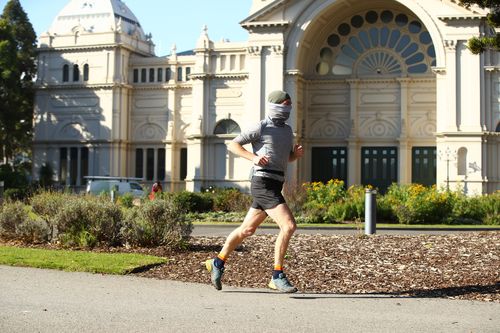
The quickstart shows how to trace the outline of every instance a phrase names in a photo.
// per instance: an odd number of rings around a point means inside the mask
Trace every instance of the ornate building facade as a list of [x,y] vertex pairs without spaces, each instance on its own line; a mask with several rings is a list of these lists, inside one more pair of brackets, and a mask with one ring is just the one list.
[[43,164],[51,164],[62,184],[81,187],[85,175],[141,177],[146,182],[161,180],[171,190],[197,190],[210,186],[229,186],[247,189],[250,163],[227,152],[226,143],[248,125],[265,117],[265,98],[271,90],[284,89],[292,95],[295,107],[290,122],[298,140],[307,152],[302,160],[289,166],[288,177],[291,182],[324,181],[332,178],[343,179],[347,185],[370,184],[383,190],[392,183],[419,183],[454,188],[459,187],[471,194],[490,193],[500,189],[500,57],[496,51],[474,56],[466,47],[468,38],[488,33],[484,11],[476,8],[465,9],[452,0],[383,0],[365,1],[343,0],[253,0],[249,16],[239,23],[249,32],[246,42],[213,42],[204,29],[192,51],[179,53],[174,48],[169,56],[155,57],[153,40],[144,33],[138,20],[121,0],[72,0],[57,16],[48,31],[40,36],[37,87],[35,106],[34,178]]

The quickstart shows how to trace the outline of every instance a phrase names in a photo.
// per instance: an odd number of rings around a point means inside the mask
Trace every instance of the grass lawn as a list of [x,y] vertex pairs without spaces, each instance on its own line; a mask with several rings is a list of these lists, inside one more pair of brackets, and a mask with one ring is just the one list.
[[5,246],[0,246],[0,265],[22,266],[51,269],[57,269],[67,271],[73,271],[112,274],[123,275],[143,268],[165,263],[167,259],[159,257],[137,254],[113,253],[99,253],[79,251],[55,250],[24,248]]

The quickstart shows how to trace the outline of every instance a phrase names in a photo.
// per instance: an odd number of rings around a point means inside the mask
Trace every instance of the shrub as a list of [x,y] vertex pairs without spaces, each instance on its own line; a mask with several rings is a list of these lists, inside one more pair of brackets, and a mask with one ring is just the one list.
[[307,192],[305,188],[305,184],[301,185],[292,182],[292,183],[285,182],[283,190],[283,194],[285,198],[290,209],[294,215],[299,215],[303,213],[304,208],[307,198]]
[[217,211],[230,212],[238,212],[245,211],[249,208],[252,198],[248,195],[243,193],[237,189],[233,188],[226,188],[222,189],[217,189],[213,190],[212,194],[213,202],[213,210]]
[[33,244],[37,244],[49,242],[51,234],[51,231],[49,227],[46,222],[40,219],[26,219],[23,223],[19,224],[16,233],[16,237],[26,243]]
[[141,206],[130,209],[126,214],[121,232],[122,238],[127,244],[134,246],[156,246],[163,245],[173,247],[177,247],[181,246],[192,231],[192,226],[191,222],[186,220],[183,213],[183,209],[175,199],[177,197],[167,197],[167,198],[144,202]]
[[68,196],[59,212],[55,217],[58,233],[58,238],[63,245],[71,246],[92,247],[98,245],[107,245],[112,246],[120,244],[120,231],[122,223],[122,213],[119,207],[107,200],[102,200],[98,197],[90,196]]
[[5,238],[10,239],[16,239],[16,230],[18,229],[19,225],[25,223],[28,219],[28,214],[23,203],[18,201],[7,201],[1,206],[0,215],[0,235]]
[[128,208],[129,208],[133,207],[134,203],[134,196],[130,193],[126,193],[118,197],[117,202],[117,203],[123,207]]
[[391,186],[387,194],[389,197],[388,199],[392,206],[399,223],[406,224],[436,224],[445,223],[452,215],[456,193],[452,192],[440,192],[435,187],[428,187],[418,184]]
[[483,196],[480,200],[484,215],[483,219],[483,223],[489,225],[500,225],[500,190],[495,193],[487,196]]
[[176,193],[169,193],[169,195],[165,195],[165,199],[170,201],[169,197],[173,198],[174,204],[178,207],[185,212],[207,212],[212,210],[213,206],[213,200],[209,194],[191,192],[189,191],[183,191]]
[[33,212],[46,222],[50,230],[51,239],[55,236],[56,230],[55,231],[56,222],[55,220],[56,216],[60,211],[64,204],[70,198],[70,194],[60,193],[62,192],[43,191],[36,194],[32,197],[30,201],[32,208]]

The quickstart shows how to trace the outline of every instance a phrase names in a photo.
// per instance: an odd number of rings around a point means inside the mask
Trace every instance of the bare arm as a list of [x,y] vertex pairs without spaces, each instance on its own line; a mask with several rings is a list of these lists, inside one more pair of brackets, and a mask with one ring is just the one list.
[[236,142],[232,141],[231,141],[228,146],[229,151],[230,151],[235,154],[248,160],[252,161],[253,164],[261,166],[264,166],[268,164],[269,160],[267,156],[259,156],[254,154],[246,149],[240,144]]

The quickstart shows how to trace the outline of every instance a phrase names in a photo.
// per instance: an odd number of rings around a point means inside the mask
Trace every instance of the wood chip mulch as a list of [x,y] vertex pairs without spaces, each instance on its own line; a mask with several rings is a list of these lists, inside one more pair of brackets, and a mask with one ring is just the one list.
[[[417,236],[395,235],[375,235],[371,236],[357,235],[316,235],[296,234],[291,240],[285,263],[285,270],[291,282],[303,293],[362,294],[385,294],[397,296],[438,297],[495,302],[500,302],[500,232],[488,231],[441,235],[421,235]],[[132,249],[128,251],[152,254],[169,258],[168,263],[134,274],[145,277],[203,283],[210,283],[209,276],[204,267],[204,261],[215,256],[226,239],[218,237],[192,237],[188,249],[176,251],[164,248]],[[226,265],[226,269],[223,279],[223,285],[251,288],[265,288],[269,281],[273,263],[275,235],[257,235],[247,238],[242,246],[232,254]]]

